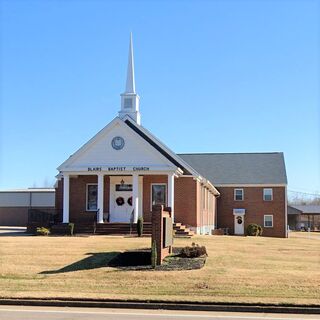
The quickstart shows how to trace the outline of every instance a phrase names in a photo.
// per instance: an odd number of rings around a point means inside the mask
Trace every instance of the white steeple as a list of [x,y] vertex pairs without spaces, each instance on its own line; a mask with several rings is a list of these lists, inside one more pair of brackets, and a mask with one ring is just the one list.
[[135,86],[134,67],[133,46],[132,41],[132,33],[130,33],[129,55],[128,58],[127,77],[126,88],[125,93],[135,93]]
[[119,112],[119,118],[123,118],[127,115],[129,116],[140,125],[141,119],[140,120],[139,103],[139,96],[136,94],[135,89],[134,63],[133,51],[132,33],[130,34],[129,55],[128,59],[127,78],[125,92],[121,96],[121,109]]

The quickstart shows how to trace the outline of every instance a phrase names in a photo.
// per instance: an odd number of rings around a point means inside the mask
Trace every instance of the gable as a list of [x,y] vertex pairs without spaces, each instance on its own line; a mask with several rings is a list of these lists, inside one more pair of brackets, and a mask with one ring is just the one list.
[[[66,170],[85,170],[89,167],[132,166],[145,166],[156,169],[160,167],[164,167],[176,169],[176,165],[171,162],[154,148],[140,136],[126,125],[121,119],[117,118],[111,122],[95,136],[90,140],[57,169],[61,171]],[[117,150],[112,147],[112,140],[116,137],[122,137],[124,140],[124,146],[121,150]]]

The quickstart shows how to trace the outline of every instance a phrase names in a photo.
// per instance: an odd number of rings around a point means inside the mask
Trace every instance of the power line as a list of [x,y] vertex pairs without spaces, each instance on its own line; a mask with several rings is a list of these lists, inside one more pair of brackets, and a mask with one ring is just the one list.
[[320,194],[318,193],[310,193],[298,191],[292,190],[288,190],[288,192],[301,194],[306,195],[315,196],[320,197]]

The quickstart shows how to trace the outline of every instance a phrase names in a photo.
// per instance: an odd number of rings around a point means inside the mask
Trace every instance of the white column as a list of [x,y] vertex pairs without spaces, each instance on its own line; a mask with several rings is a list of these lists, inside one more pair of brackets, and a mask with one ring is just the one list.
[[131,176],[133,176],[133,184],[132,201],[134,213],[134,223],[137,223],[139,210],[139,178],[138,174],[135,173]]
[[97,222],[99,223],[103,223],[104,204],[104,176],[103,174],[99,174],[98,177],[98,201],[97,201],[99,213],[98,212]]
[[174,181],[175,177],[174,173],[170,173],[169,175],[168,173],[168,207],[171,207],[171,211],[173,223],[174,221]]
[[69,175],[64,173],[63,176],[63,223],[69,223]]

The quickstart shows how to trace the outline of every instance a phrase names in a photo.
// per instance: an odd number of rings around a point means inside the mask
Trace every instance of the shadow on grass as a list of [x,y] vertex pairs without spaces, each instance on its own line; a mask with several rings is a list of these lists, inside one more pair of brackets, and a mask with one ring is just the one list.
[[[87,253],[88,257],[57,270],[44,271],[39,274],[55,274],[94,269],[105,267],[109,267],[116,268],[123,271],[148,270],[154,270],[151,266],[151,251],[149,247],[148,249],[131,250],[123,252]],[[179,255],[181,248],[174,248],[173,252],[174,254],[165,258],[162,265],[156,267],[155,270],[162,271],[188,270],[201,269],[204,265],[206,261],[206,256],[203,256],[195,258],[186,258]]]
[[111,261],[117,256],[122,253],[120,252],[104,252],[102,253],[87,253],[88,257],[57,270],[42,271],[40,274],[54,274],[71,272],[85,270],[95,269],[104,267],[108,267],[110,262]]
[[54,274],[71,272],[85,270],[95,269],[104,267],[108,267],[121,268],[126,267],[145,266],[150,265],[151,257],[150,249],[148,250],[135,250],[123,252],[115,252],[93,253],[87,253],[88,257],[57,270],[42,271],[40,274]]

